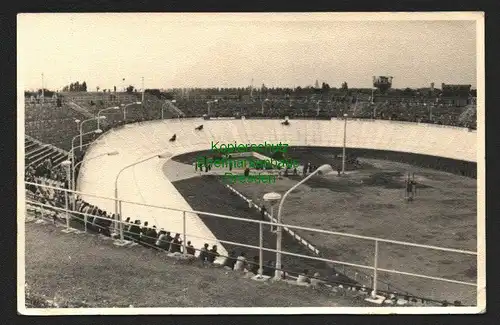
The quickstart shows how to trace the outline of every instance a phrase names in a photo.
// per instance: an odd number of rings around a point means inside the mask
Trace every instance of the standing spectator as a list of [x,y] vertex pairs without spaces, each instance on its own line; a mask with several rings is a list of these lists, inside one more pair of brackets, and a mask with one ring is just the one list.
[[236,262],[234,266],[234,270],[237,271],[244,271],[246,264],[246,255],[243,251],[237,258]]

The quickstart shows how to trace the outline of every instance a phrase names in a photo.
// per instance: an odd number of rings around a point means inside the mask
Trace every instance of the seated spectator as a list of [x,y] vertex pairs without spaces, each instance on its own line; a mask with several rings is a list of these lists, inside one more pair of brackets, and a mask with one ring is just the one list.
[[134,224],[130,226],[129,230],[125,233],[127,234],[126,238],[129,240],[131,240],[138,243],[140,242],[140,224],[141,224],[140,220],[135,220]]
[[234,266],[234,270],[237,271],[244,271],[246,264],[246,255],[243,251],[240,255],[240,256],[237,257],[236,262]]
[[214,263],[215,259],[220,255],[217,251],[217,246],[215,245],[213,245],[212,249],[208,252],[208,256],[207,261],[210,263]]
[[177,233],[173,239],[172,240],[170,244],[170,252],[172,253],[176,253],[176,252],[180,253],[181,251],[181,245],[182,241],[180,238],[180,234]]
[[270,277],[274,276],[275,270],[274,266],[274,262],[271,260],[267,262],[265,266],[264,264],[263,270],[263,274]]
[[156,242],[156,246],[164,250],[168,251],[170,247],[170,241],[167,240],[167,232],[163,230],[160,230],[160,233]]
[[148,245],[148,247],[151,247],[155,245],[156,240],[158,236],[157,232],[155,228],[148,228],[145,233],[145,241]]
[[300,273],[297,279],[297,284],[305,285],[309,283],[310,281],[308,277],[308,271],[306,268],[301,275]]
[[209,248],[208,250],[209,245],[206,243],[205,243],[203,248],[200,251],[199,258],[202,262],[203,263],[207,261],[208,257]]
[[188,241],[187,244],[186,248],[188,256],[189,255],[193,255],[194,257],[195,253],[195,249],[193,245],[192,246],[191,241]]
[[128,231],[131,225],[130,226],[131,220],[130,222],[130,217],[127,217],[125,221],[124,227],[124,231]]
[[141,236],[145,236],[149,228],[148,226],[148,222],[146,222],[148,221],[144,222],[144,226],[141,229]]
[[231,269],[232,271],[234,268],[234,264],[235,266],[237,256],[235,252],[236,251],[231,251],[229,255],[225,260],[224,265],[224,267],[227,267]]
[[318,273],[320,272],[315,272],[313,278],[309,279],[311,280],[311,286],[315,287],[316,288],[323,284],[325,282],[318,277],[322,276]]
[[259,274],[259,267],[260,269],[259,260],[259,256],[254,256],[251,264],[250,269],[249,271],[256,275]]

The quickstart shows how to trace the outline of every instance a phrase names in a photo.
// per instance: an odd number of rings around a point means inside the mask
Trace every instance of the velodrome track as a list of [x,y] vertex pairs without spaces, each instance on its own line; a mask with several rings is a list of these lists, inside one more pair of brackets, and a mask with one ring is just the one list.
[[[338,120],[321,121],[315,120],[290,120],[290,126],[281,125],[281,120],[205,120],[198,118],[190,119],[154,121],[128,125],[108,132],[91,145],[85,156],[86,160],[107,152],[118,150],[120,155],[112,156],[102,156],[83,163],[80,171],[77,189],[83,192],[108,197],[114,197],[114,187],[115,179],[121,168],[152,155],[166,153],[174,155],[210,149],[211,140],[220,144],[236,143],[287,143],[291,146],[341,147],[343,143],[344,121]],[[424,124],[387,121],[349,120],[347,127],[347,147],[396,151],[436,156],[472,162],[477,162],[477,133],[463,128]],[[187,202],[164,175],[161,168],[166,160],[155,158],[128,169],[120,175],[118,186],[120,199],[187,210],[192,210]],[[151,225],[182,233],[182,212],[171,211],[122,203],[122,210],[124,217],[146,221]],[[227,252],[200,218],[193,214],[187,214],[186,224],[188,237],[196,248],[202,247],[203,243],[218,244],[220,255],[226,255]],[[88,196],[82,196],[86,201],[99,206],[107,211],[115,211],[114,201]],[[168,141],[174,133],[178,136],[175,142]],[[201,124],[205,126],[200,132],[194,129]]]

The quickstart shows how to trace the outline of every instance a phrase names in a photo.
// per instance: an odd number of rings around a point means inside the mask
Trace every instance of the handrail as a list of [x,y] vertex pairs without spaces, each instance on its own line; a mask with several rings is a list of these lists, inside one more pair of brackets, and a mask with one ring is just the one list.
[[[438,277],[429,276],[413,273],[394,270],[379,268],[376,270],[390,273],[399,274],[440,281],[465,285],[472,286],[477,286],[477,284],[475,283],[455,280]],[[311,256],[295,253],[285,251],[281,251],[282,254],[313,260],[350,266],[357,267],[365,269],[374,270],[374,266],[368,266],[359,264],[340,261],[318,257]],[[69,209],[67,211],[66,209],[49,205],[36,201],[26,200],[28,203],[46,207],[51,209],[86,215],[94,218],[107,220],[118,221],[116,220],[102,217]],[[217,242],[224,244],[229,244],[248,248],[259,249],[261,247],[252,245],[217,239]],[[195,238],[209,240],[212,238],[203,237],[189,234],[189,238]],[[262,248],[263,250],[275,253],[279,251],[269,248]],[[263,221],[256,221],[259,223],[268,223]],[[121,221],[122,225],[126,222]]]
[[[119,199],[121,202],[136,205],[182,212],[212,216],[227,219],[253,223],[259,224],[260,223],[270,225],[279,225],[285,227],[326,234],[336,235],[341,236],[361,239],[389,243],[415,247],[425,248],[456,253],[459,253],[471,255],[477,255],[477,252],[452,248],[448,248],[435,246],[387,239],[346,233],[337,232],[326,230],[312,228],[292,225],[280,223],[280,224],[271,222],[248,219],[213,213],[194,210],[186,210],[164,206],[154,205]],[[83,195],[115,201],[115,198],[108,197],[81,192],[48,185],[43,185],[25,181],[25,184],[38,186],[42,186],[53,189],[70,193]]]

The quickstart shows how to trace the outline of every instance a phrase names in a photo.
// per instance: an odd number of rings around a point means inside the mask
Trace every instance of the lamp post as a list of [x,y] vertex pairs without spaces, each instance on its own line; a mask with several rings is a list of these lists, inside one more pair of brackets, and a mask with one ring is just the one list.
[[[75,152],[74,142],[77,138],[82,136],[95,133],[96,134],[102,133],[102,130],[98,129],[93,131],[92,131],[73,137],[72,142],[71,141],[72,146],[70,152],[70,157],[71,169],[74,170],[75,155],[74,150]],[[71,185],[71,188],[75,188],[74,183],[74,179],[68,177],[68,179]],[[79,146],[80,150],[84,146]],[[74,206],[74,201],[72,198],[72,203]]]
[[105,111],[107,110],[111,110],[113,109],[115,110],[120,108],[117,106],[113,106],[111,107],[105,108],[98,111],[97,118],[97,129],[100,129],[100,114]]
[[320,105],[321,100],[318,100],[316,104],[317,104],[317,109],[316,116],[319,116],[320,107],[319,103]]
[[277,220],[278,226],[277,238],[276,249],[276,264],[275,279],[278,280],[281,278],[281,260],[282,238],[282,229],[281,222],[282,224],[281,216],[283,205],[286,198],[292,191],[315,175],[320,172],[324,174],[334,171],[331,166],[327,164],[324,164],[291,188],[284,194],[279,204]]
[[123,225],[121,221],[122,216],[121,215],[121,207],[119,210],[118,197],[118,180],[121,173],[127,169],[147,161],[153,159],[157,157],[161,159],[165,159],[170,157],[172,155],[162,154],[158,154],[151,156],[135,162],[124,167],[119,171],[115,179],[115,187],[114,191],[115,205],[115,215],[117,216],[118,220],[118,225],[120,236],[120,241],[123,242],[124,240],[123,229]]
[[[103,119],[107,118],[105,116],[101,116],[99,117],[95,117],[85,120],[80,123],[80,147],[82,147],[82,139],[83,133],[82,135],[83,129],[83,124],[86,122],[96,120]],[[99,127],[96,128],[99,129]]]
[[343,115],[344,119],[344,131],[343,144],[343,148],[342,165],[342,174],[345,174],[345,164],[346,146],[346,137],[347,119],[348,115],[346,114]]
[[122,104],[121,106],[123,107],[123,116],[125,123],[126,121],[126,111],[127,107],[128,107],[132,105],[140,105],[143,103],[141,102],[132,102],[134,103],[125,104],[127,105]]
[[70,223],[68,211],[69,207],[68,206],[68,190],[70,186],[70,170],[71,162],[67,160],[66,160],[61,163],[61,165],[65,168],[66,172],[66,176],[68,187],[65,192],[65,202],[66,224],[68,230],[70,227]]
[[72,190],[75,191],[76,191],[76,184],[75,180],[76,180],[75,176],[76,170],[77,167],[84,162],[98,158],[104,156],[110,156],[117,155],[120,153],[117,151],[111,151],[113,152],[109,152],[98,155],[81,161],[74,165],[73,169],[72,170]]
[[79,129],[79,123],[82,122],[78,119],[75,119],[74,122],[76,123],[77,127],[77,132]]
[[[263,277],[262,276],[263,270],[263,227],[262,223],[259,223],[259,248],[260,246],[259,255],[259,278]],[[281,195],[279,193],[273,192],[269,192],[271,193],[267,193],[262,197],[265,201],[270,203],[271,207],[271,222],[273,219],[273,209],[275,204],[281,199]]]

